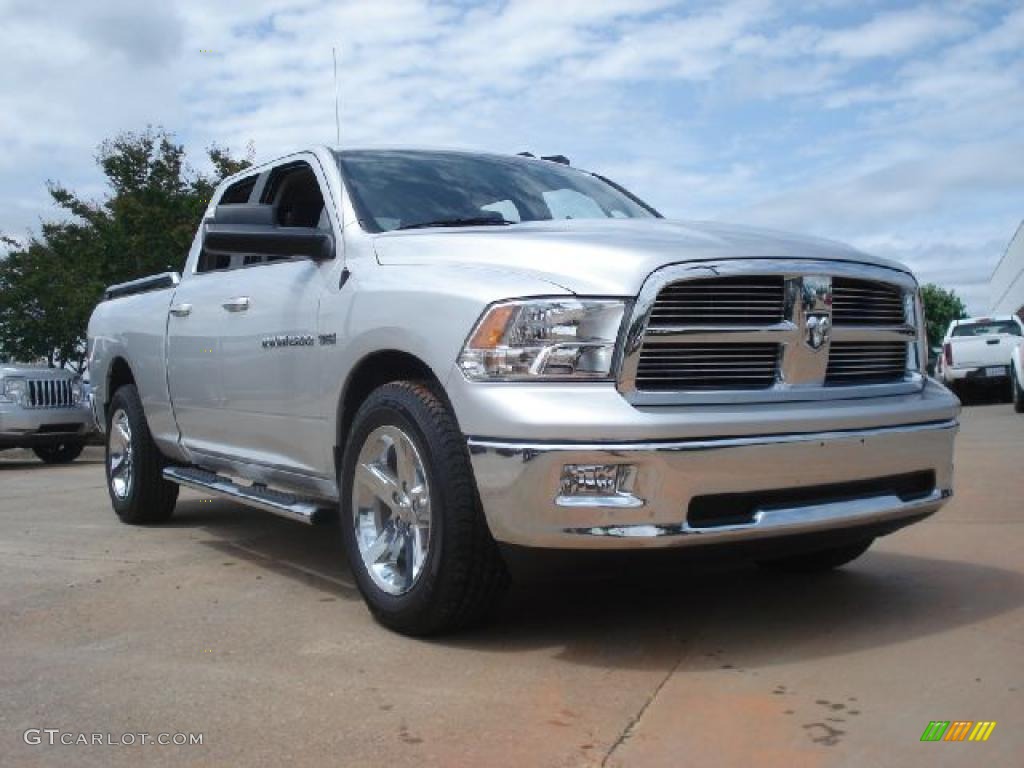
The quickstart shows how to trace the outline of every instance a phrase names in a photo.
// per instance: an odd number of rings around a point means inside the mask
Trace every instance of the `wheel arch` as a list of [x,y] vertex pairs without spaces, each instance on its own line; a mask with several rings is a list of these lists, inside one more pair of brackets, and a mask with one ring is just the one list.
[[109,366],[106,379],[106,387],[103,402],[103,415],[105,420],[112,399],[117,390],[123,386],[137,383],[134,374],[130,365],[125,357],[117,355],[112,360]]
[[377,350],[362,357],[351,370],[340,393],[336,420],[336,459],[339,459],[356,412],[369,394],[378,387],[393,381],[410,380],[426,381],[440,398],[451,408],[440,378],[430,365],[414,354],[398,349]]

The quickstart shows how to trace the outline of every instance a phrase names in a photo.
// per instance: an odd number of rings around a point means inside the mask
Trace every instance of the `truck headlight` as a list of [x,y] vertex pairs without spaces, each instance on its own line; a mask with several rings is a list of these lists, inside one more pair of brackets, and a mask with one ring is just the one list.
[[579,379],[592,380],[608,380],[612,377],[617,343],[626,307],[623,300],[558,298],[502,301],[492,305],[486,310],[470,335],[458,360],[459,366],[468,379],[486,381]]
[[0,402],[11,403],[21,403],[24,399],[27,387],[26,380],[20,377],[7,377],[0,380]]

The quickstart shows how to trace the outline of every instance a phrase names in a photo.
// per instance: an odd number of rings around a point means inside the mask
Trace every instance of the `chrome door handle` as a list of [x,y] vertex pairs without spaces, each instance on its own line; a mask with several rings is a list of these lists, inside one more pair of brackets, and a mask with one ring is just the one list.
[[178,305],[172,305],[169,310],[171,315],[178,317],[187,317],[191,312],[193,306],[189,303],[183,303]]
[[228,300],[222,304],[222,307],[229,312],[238,312],[247,310],[250,305],[250,301],[248,297],[237,297]]

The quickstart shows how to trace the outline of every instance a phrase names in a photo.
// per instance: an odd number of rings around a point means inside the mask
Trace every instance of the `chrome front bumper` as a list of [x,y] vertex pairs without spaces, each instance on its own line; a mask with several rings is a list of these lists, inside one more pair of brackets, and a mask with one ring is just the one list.
[[[747,540],[896,522],[921,517],[936,511],[952,494],[953,440],[959,426],[954,419],[938,422],[863,430],[658,442],[563,444],[511,442],[469,438],[468,447],[487,521],[496,540],[521,546],[582,549],[664,547]],[[759,508],[748,523],[695,527],[686,522],[690,502],[697,496],[777,491],[848,483],[918,472],[934,473],[934,488],[925,495],[907,499],[891,493]],[[629,464],[635,467],[631,501],[612,496],[583,501],[559,497],[562,468],[568,464]]]

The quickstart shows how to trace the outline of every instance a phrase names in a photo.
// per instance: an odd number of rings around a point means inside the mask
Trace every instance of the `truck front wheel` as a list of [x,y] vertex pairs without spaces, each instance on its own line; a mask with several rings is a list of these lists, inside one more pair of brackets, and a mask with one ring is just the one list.
[[108,412],[105,466],[108,490],[114,510],[122,521],[131,524],[157,523],[166,521],[173,513],[178,493],[178,485],[164,480],[162,473],[165,462],[151,436],[137,388],[130,384],[118,388],[111,401]]
[[342,541],[354,578],[372,614],[381,624],[404,634],[423,636],[461,629],[480,621],[500,598],[508,582],[506,570],[485,521],[473,477],[465,441],[447,405],[426,384],[418,382],[392,382],[373,391],[355,414],[342,461],[340,530]]

